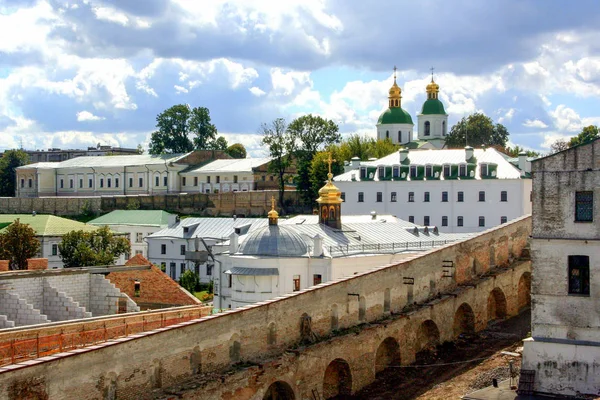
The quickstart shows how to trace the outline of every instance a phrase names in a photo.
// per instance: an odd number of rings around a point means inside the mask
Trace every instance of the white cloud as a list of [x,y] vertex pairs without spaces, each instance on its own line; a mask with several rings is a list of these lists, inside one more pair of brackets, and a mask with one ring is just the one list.
[[111,22],[126,26],[129,24],[129,19],[126,14],[116,10],[114,8],[104,7],[94,7],[92,9],[97,19]]
[[310,78],[310,73],[308,72],[291,71],[287,72],[280,68],[272,68],[270,72],[272,85],[274,94],[288,96],[292,94],[297,86],[312,86],[312,82]]
[[527,119],[523,124],[523,126],[531,128],[546,128],[549,126],[546,124],[542,121],[537,119],[533,120]]
[[563,104],[557,106],[555,110],[550,112],[550,116],[554,119],[554,126],[560,131],[576,132],[582,129],[583,123],[580,117],[577,112]]
[[176,91],[176,93],[188,93],[189,91],[189,90],[183,87],[178,85],[174,85],[174,87]]
[[96,121],[103,120],[106,118],[97,116],[92,113],[88,111],[81,111],[76,114],[77,118],[77,121],[81,122],[88,121]]
[[259,97],[263,96],[267,93],[266,92],[259,88],[255,86],[250,88],[249,89],[249,90],[254,96]]

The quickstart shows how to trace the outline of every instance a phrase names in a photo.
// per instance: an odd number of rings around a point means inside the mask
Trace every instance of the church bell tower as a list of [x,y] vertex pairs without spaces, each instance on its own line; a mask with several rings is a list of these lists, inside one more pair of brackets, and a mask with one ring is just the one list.
[[316,200],[319,205],[319,222],[332,228],[341,229],[341,205],[342,201],[341,196],[341,192],[332,182],[333,175],[331,169],[332,163],[337,160],[333,160],[330,153],[327,161],[328,165],[328,181],[319,191],[319,198]]

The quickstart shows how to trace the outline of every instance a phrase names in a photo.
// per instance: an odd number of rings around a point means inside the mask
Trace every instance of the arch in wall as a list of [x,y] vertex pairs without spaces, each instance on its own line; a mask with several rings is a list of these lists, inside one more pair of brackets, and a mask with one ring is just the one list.
[[230,339],[229,350],[230,362],[232,363],[236,363],[240,361],[241,359],[241,344],[240,339],[238,334],[234,334]]
[[375,373],[377,374],[383,371],[390,366],[396,365],[400,365],[400,348],[397,340],[392,337],[388,337],[380,344],[376,352],[375,363]]
[[424,126],[424,136],[430,136],[430,123],[429,121],[425,121]]
[[337,303],[332,305],[331,316],[331,331],[339,329],[339,322],[338,307]]
[[519,312],[530,307],[531,299],[531,272],[524,272],[521,276],[518,283],[518,295],[517,300],[518,298],[517,306]]
[[383,309],[384,313],[390,312],[391,308],[391,292],[390,288],[386,288],[384,291],[384,296]]
[[263,397],[263,400],[295,400],[296,397],[292,388],[287,382],[281,381],[276,381],[271,384]]
[[326,368],[323,381],[323,395],[324,399],[331,399],[337,396],[347,396],[352,394],[352,375],[348,362],[340,358],[336,358]]
[[358,315],[359,322],[366,322],[366,300],[364,296],[360,296],[359,299],[359,317]]
[[271,322],[268,326],[267,340],[267,344],[270,345],[275,345],[277,340],[276,326],[274,322]]
[[422,322],[418,329],[417,334],[415,346],[415,354],[424,350],[428,350],[433,347],[437,346],[440,342],[440,333],[437,324],[432,320],[427,320]]
[[471,333],[475,332],[475,316],[472,307],[466,303],[462,303],[455,313],[453,325],[453,329],[454,337],[458,337],[460,334],[467,333]]
[[488,322],[498,319],[502,319],[506,318],[507,314],[507,310],[506,297],[504,293],[500,288],[496,287],[490,293],[488,297],[487,308],[487,318]]

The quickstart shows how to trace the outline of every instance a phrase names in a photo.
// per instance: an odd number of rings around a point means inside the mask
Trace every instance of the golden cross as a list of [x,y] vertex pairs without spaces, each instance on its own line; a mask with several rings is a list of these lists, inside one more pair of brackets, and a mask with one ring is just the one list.
[[328,164],[328,177],[330,181],[333,175],[332,172],[332,163],[338,161],[332,158],[331,152],[328,152],[328,159],[326,160]]
[[394,71],[394,80],[396,80],[396,74],[397,68],[395,65],[393,69]]
[[272,210],[275,210],[275,200],[274,196],[272,196],[271,201],[272,206]]
[[432,82],[434,81],[433,77],[434,73],[434,67],[431,67],[430,70],[431,70],[431,74],[432,78],[431,77]]

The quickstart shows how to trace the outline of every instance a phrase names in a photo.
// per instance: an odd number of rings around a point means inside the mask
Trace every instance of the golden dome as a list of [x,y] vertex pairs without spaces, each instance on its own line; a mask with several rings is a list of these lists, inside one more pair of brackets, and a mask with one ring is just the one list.
[[269,220],[269,224],[272,225],[276,225],[279,215],[277,211],[275,209],[275,199],[273,195],[271,201],[272,208],[268,213],[267,215]]
[[331,170],[331,166],[334,161],[331,156],[331,153],[329,153],[327,161],[329,165],[329,171],[327,175],[328,179],[327,183],[318,191],[319,197],[316,201],[321,204],[338,204],[342,203],[341,194],[340,189],[335,186],[332,182],[333,175]]
[[397,84],[395,79],[394,77],[394,82],[392,87],[389,90],[389,98],[400,98],[401,96],[401,89]]
[[427,93],[438,93],[439,91],[439,85],[432,80],[431,83],[428,84],[426,88]]

